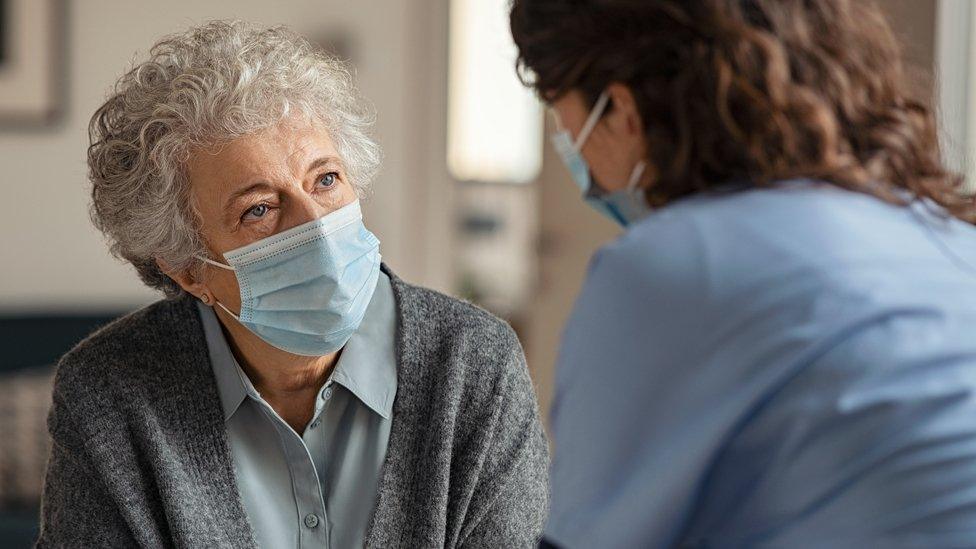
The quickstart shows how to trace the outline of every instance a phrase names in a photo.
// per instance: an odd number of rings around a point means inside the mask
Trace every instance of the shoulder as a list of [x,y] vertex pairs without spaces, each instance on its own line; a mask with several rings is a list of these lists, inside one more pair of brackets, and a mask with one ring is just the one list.
[[518,339],[508,323],[482,308],[466,301],[426,288],[405,282],[395,277],[391,277],[398,304],[401,319],[406,323],[410,323],[425,336],[440,340],[476,338],[483,346],[507,349],[520,349]]
[[180,375],[166,367],[178,363],[187,364],[186,353],[204,343],[198,316],[191,299],[184,297],[159,301],[122,317],[97,330],[62,357],[58,364],[54,385],[55,401],[61,399],[74,403],[90,401],[96,396],[104,398],[123,398],[128,393],[139,392],[139,384],[147,385],[163,381],[167,375]]
[[577,301],[577,306],[593,310],[597,315],[608,320],[631,309],[642,311],[660,310],[670,304],[687,306],[689,301],[701,302],[703,278],[709,271],[703,266],[716,259],[710,255],[710,235],[699,226],[695,216],[683,211],[662,210],[630,227],[624,234],[599,248],[590,259],[585,280]]
[[390,276],[397,302],[399,319],[398,354],[402,366],[418,365],[441,391],[485,397],[516,386],[520,389],[513,394],[521,393],[525,384],[531,390],[523,351],[517,335],[508,323],[478,306],[433,290],[413,285]]
[[644,290],[671,295],[687,292],[718,292],[718,296],[757,284],[784,280],[783,274],[820,277],[828,270],[869,248],[876,250],[884,245],[883,238],[897,231],[905,240],[913,237],[906,232],[908,212],[868,196],[841,189],[829,184],[804,181],[786,181],[773,188],[739,189],[690,197],[660,210],[633,226],[623,236],[598,250],[590,264],[590,280],[629,290],[634,282],[645,281],[655,283]]
[[825,234],[818,226],[831,224],[824,214],[841,193],[798,184],[779,189],[733,189],[688,197],[655,212],[630,227],[624,234],[602,247],[592,256],[585,281],[562,341],[574,353],[584,353],[593,340],[607,341],[627,349],[651,343],[663,348],[701,335],[708,327],[723,323],[723,318],[785,284],[793,284],[799,278],[819,280],[822,258],[800,242],[804,234]]

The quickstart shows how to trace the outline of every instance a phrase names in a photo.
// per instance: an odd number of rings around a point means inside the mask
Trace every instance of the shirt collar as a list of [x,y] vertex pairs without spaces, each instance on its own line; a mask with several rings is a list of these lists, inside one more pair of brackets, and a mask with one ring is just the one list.
[[397,386],[397,371],[395,351],[396,323],[396,306],[391,284],[386,274],[381,272],[373,296],[360,326],[345,345],[331,377],[333,381],[342,385],[351,392],[368,407],[385,419],[390,419]]
[[[329,380],[340,384],[356,396],[362,403],[385,419],[390,419],[397,386],[397,369],[395,353],[396,321],[396,307],[391,285],[386,273],[381,273],[374,293],[360,326],[345,345]],[[257,400],[261,398],[245,373],[240,367],[229,347],[217,317],[212,308],[197,302],[210,357],[226,422],[232,416],[247,396]]]
[[239,366],[229,347],[221,328],[220,323],[213,310],[209,307],[197,302],[210,358],[224,415],[226,421],[232,416],[246,396],[252,392],[257,395],[256,391]]

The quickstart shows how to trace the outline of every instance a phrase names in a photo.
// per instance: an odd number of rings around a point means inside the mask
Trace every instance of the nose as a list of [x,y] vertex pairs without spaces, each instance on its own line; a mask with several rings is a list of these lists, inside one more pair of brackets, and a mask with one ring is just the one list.
[[300,186],[289,194],[290,207],[288,228],[300,225],[317,219],[324,216],[328,213],[327,209],[322,205],[310,194],[306,192]]

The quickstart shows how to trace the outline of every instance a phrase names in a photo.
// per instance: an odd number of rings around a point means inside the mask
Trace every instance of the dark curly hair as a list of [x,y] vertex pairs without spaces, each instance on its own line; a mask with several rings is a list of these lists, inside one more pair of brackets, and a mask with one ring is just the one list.
[[747,181],[760,186],[791,178],[815,178],[902,205],[911,197],[932,199],[952,215],[969,222],[976,222],[976,202],[961,191],[962,177],[948,170],[941,160],[937,132],[931,109],[913,93],[902,63],[900,47],[877,4],[866,0],[513,0],[510,17],[511,29],[519,52],[518,69],[521,79],[548,102],[576,89],[591,105],[610,82],[624,83],[632,91],[645,126],[649,155],[658,176],[645,195],[653,207],[733,181]]

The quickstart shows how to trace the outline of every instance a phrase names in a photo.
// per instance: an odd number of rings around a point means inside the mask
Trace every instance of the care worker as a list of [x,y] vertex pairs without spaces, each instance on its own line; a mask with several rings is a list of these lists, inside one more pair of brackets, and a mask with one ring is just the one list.
[[976,204],[963,194],[963,181],[942,164],[932,110],[907,86],[899,48],[877,4],[851,0],[514,0],[510,18],[522,76],[552,108],[558,121],[554,142],[588,203],[623,226],[624,234],[597,252],[562,338],[551,423],[555,454],[551,472],[552,506],[544,543],[561,548],[706,547],[976,547],[976,228]]

